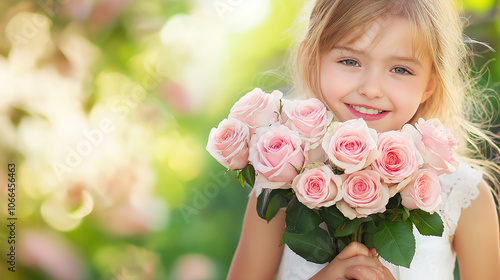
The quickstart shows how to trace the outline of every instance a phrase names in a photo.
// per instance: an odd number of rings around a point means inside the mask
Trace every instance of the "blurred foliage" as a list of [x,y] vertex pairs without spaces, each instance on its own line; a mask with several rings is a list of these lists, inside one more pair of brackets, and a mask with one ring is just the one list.
[[[290,85],[283,71],[289,46],[292,40],[289,30],[306,1],[264,0],[250,1],[202,0],[38,0],[5,0],[0,3],[0,77],[2,83],[0,113],[0,165],[0,181],[7,182],[6,166],[8,162],[16,163],[18,232],[16,273],[7,272],[7,261],[0,262],[0,279],[224,279],[238,240],[249,190],[241,188],[231,172],[227,173],[204,149],[210,129],[226,116],[232,104],[255,86],[268,91],[280,89],[286,92]],[[499,1],[489,0],[476,1],[464,0],[463,4],[469,23],[465,34],[498,50],[500,44]],[[480,82],[494,88],[500,77],[500,63],[488,63],[498,55],[479,44],[475,46],[477,71],[487,64],[489,68]],[[3,228],[0,234],[2,253],[6,250],[7,233]],[[0,217],[5,222],[8,212],[2,205]],[[0,197],[4,206],[8,194],[2,190]],[[499,112],[496,104],[491,110]]]

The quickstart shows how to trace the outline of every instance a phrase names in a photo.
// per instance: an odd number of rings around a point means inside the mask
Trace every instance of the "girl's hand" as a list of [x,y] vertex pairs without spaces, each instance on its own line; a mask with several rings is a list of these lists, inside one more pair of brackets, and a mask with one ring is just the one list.
[[337,280],[346,280],[350,279],[365,280],[377,280],[394,279],[388,269],[383,266],[375,256],[376,252],[374,250],[370,250],[363,244],[356,242],[352,242],[331,262],[314,276],[310,280],[328,279]]
[[375,262],[380,266],[378,267],[382,267],[383,271],[384,278],[382,279],[391,280],[395,280],[394,276],[392,274],[389,269],[382,264],[377,256],[378,254],[375,249],[376,248],[372,248],[370,249],[369,250],[371,255],[375,258]]

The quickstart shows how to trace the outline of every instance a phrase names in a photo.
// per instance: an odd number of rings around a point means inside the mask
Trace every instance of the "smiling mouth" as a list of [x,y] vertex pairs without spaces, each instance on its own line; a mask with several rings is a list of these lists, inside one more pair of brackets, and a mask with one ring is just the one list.
[[348,104],[349,106],[358,112],[363,114],[372,115],[378,115],[383,113],[386,112],[386,111],[374,109],[362,107],[360,106],[352,105]]

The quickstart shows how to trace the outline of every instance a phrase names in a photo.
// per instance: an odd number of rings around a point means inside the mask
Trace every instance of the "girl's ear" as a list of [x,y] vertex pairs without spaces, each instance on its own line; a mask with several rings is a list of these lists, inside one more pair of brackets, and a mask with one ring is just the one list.
[[421,103],[425,102],[434,92],[436,88],[436,76],[434,71],[433,70],[430,76],[429,81],[425,90],[422,96]]

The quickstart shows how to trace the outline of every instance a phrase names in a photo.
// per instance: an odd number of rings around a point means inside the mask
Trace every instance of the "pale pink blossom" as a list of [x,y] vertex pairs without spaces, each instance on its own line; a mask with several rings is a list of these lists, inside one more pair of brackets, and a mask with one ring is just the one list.
[[195,280],[212,279],[216,278],[217,272],[216,265],[213,260],[208,257],[204,255],[198,254],[188,254],[180,256],[176,261],[172,269],[174,271],[175,279],[180,280]]
[[422,169],[416,172],[412,177],[412,179],[408,186],[401,191],[402,205],[409,209],[419,209],[431,213],[431,214],[438,210],[441,202],[441,185],[436,172],[433,168],[429,168],[427,169]]
[[66,187],[54,192],[41,204],[40,213],[47,224],[58,230],[67,231],[74,229],[82,222],[83,218],[90,214],[94,209],[94,198],[89,191],[85,181],[82,181],[70,179]]
[[421,117],[415,127],[407,124],[403,127],[403,131],[411,134],[414,139],[416,146],[422,155],[425,164],[430,166],[436,170],[438,174],[455,172],[458,166],[458,161],[453,154],[453,149],[457,149],[457,141],[450,131],[444,127],[438,119],[432,119],[425,121]]
[[342,188],[344,192],[343,200],[338,203],[337,204],[338,209],[347,217],[351,220],[355,218],[366,217],[371,214],[384,212],[389,199],[389,189],[387,185],[381,182],[381,179],[379,173],[373,170],[362,170],[349,175],[342,185]]
[[293,131],[278,123],[276,123],[271,126],[258,128],[252,137],[250,143],[250,147],[249,160],[254,167],[258,175],[258,178],[261,183],[263,188],[277,189],[278,188],[289,188],[291,181],[298,175],[296,168],[300,170],[304,162],[304,153],[301,147],[301,139],[297,132]]
[[379,172],[381,177],[385,183],[392,184],[398,184],[391,193],[391,197],[393,195],[405,186],[408,182],[407,178],[408,178],[423,165],[423,161],[422,157],[413,142],[412,136],[410,134],[398,131],[389,131],[379,134],[378,138],[377,147],[379,154],[378,158],[373,162],[372,166],[375,171]]
[[130,236],[146,235],[163,227],[165,222],[165,214],[167,210],[164,203],[161,199],[151,198],[149,200],[138,203],[121,203],[109,208],[99,213],[99,219],[101,227],[113,235],[121,237]]
[[261,127],[268,126],[278,121],[278,114],[280,110],[280,100],[283,95],[280,91],[274,91],[270,94],[267,94],[260,89],[256,88],[242,97],[239,101],[236,102],[230,110],[229,117],[237,119],[247,124],[250,128],[250,133],[252,134],[256,128]]
[[24,226],[22,232],[19,236],[19,246],[16,244],[18,256],[24,267],[30,269],[43,271],[47,278],[57,280],[77,280],[88,279],[89,276],[84,262],[75,245],[66,240],[65,236],[57,232],[46,229],[30,229]]
[[331,163],[338,167],[342,168],[347,175],[360,170],[371,164],[378,157],[378,152],[376,148],[377,138],[377,134],[375,130],[368,127],[363,119],[356,119],[347,121],[342,123],[338,122],[332,123],[323,139],[322,146],[326,152]]
[[245,167],[248,163],[249,150],[248,145],[250,138],[248,126],[240,120],[229,118],[230,119],[225,119],[219,124],[217,128],[212,128],[209,135],[209,138],[206,149],[217,161],[225,167],[232,170],[241,169]]
[[295,192],[298,200],[307,207],[313,209],[317,209],[320,207],[330,207],[342,198],[342,177],[339,175],[335,175],[331,169],[327,166],[322,164],[316,164],[309,167],[302,173],[295,178],[292,183],[292,188]]
[[283,111],[282,118],[284,121],[284,125],[298,132],[304,142],[308,142],[310,145],[309,149],[314,149],[320,145],[323,137],[325,134],[333,118],[333,115],[320,100],[314,98],[304,100],[295,100],[291,101],[287,100],[283,100]]

